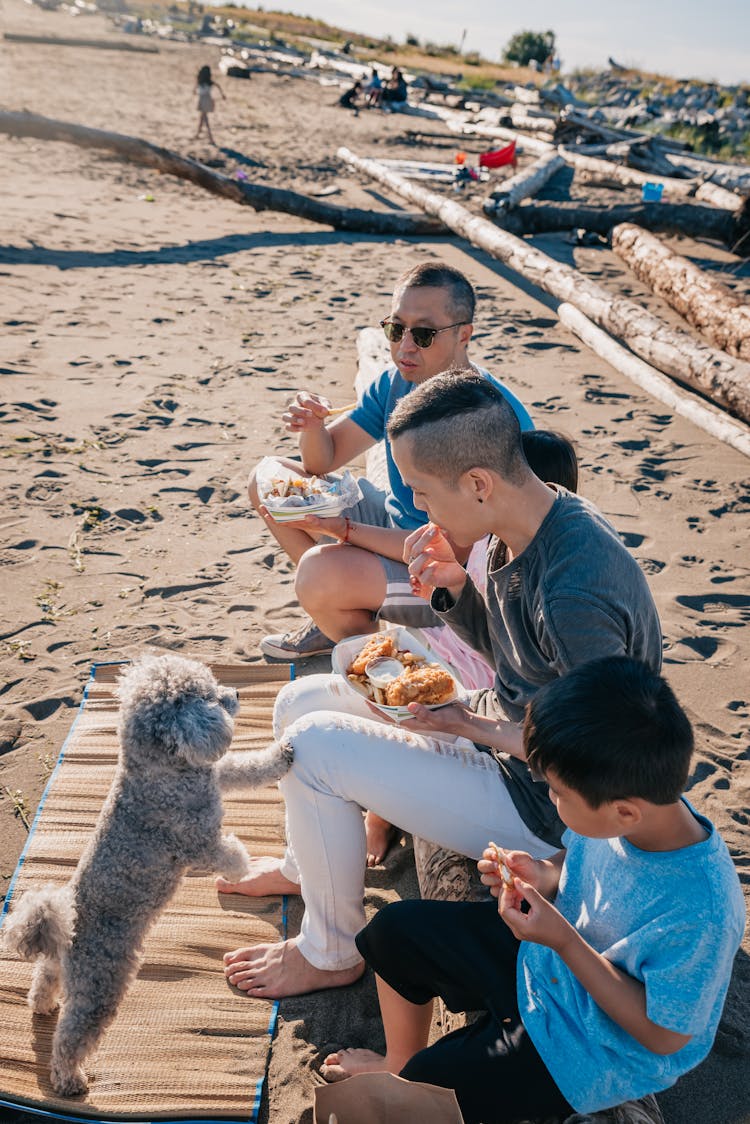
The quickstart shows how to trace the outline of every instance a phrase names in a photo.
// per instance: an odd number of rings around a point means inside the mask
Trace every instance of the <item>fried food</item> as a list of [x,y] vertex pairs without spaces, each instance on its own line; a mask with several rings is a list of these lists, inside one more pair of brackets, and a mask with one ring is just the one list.
[[407,666],[403,673],[385,688],[386,704],[393,706],[404,706],[411,702],[418,702],[424,705],[437,705],[448,701],[455,695],[455,683],[451,674],[437,664],[429,664],[422,666]]
[[504,861],[505,856],[503,850],[495,843],[491,841],[488,844],[488,848],[494,851],[495,860],[497,864],[499,874],[505,887],[510,890],[514,889],[514,885],[513,878],[509,870]]
[[397,655],[396,643],[392,636],[384,635],[376,633],[369,638],[359,653],[354,659],[347,669],[347,676],[364,676],[366,665],[373,659],[386,656],[393,657]]

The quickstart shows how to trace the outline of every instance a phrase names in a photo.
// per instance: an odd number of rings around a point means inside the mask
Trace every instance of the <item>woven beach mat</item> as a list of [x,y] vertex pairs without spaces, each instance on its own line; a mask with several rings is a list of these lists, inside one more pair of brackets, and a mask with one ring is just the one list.
[[[49,1083],[50,1048],[57,1016],[35,1016],[25,1003],[33,966],[0,951],[0,1105],[70,1120],[230,1120],[256,1122],[278,1004],[244,996],[228,985],[222,973],[222,953],[242,945],[282,940],[286,926],[286,899],[217,895],[213,876],[189,875],[147,936],[143,964],[87,1067],[91,1088],[81,1097],[60,1098]],[[5,911],[22,891],[49,883],[68,881],[95,823],[115,770],[118,748],[116,732],[117,704],[113,689],[122,665],[99,665],[93,669],[80,708],[43,797],[5,903]],[[270,740],[273,702],[289,673],[286,667],[211,665],[219,682],[238,689],[240,704],[231,751],[263,748]],[[253,854],[283,853],[283,801],[275,786],[224,797],[224,832],[235,832]]]

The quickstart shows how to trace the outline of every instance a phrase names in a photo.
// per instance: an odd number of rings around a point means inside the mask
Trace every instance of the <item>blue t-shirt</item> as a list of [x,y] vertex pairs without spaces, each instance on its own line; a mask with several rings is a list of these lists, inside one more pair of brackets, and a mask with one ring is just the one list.
[[[397,403],[414,389],[414,385],[403,378],[396,367],[387,368],[366,390],[357,406],[350,415],[350,419],[377,441],[384,440],[389,488],[385,508],[394,525],[404,530],[413,530],[427,522],[425,512],[415,508],[411,489],[405,486],[393,460],[386,430],[387,423]],[[518,419],[522,430],[530,430],[534,428],[533,422],[524,406],[503,383],[493,377],[484,368],[476,367],[477,371],[496,386],[511,405]]]
[[566,830],[562,841],[567,850],[555,905],[589,944],[619,968],[645,985],[648,1018],[661,1027],[692,1037],[682,1049],[670,1055],[657,1055],[638,1043],[597,1005],[557,953],[548,947],[527,942],[521,943],[517,965],[519,1010],[528,1033],[559,1089],[578,1113],[593,1112],[667,1088],[708,1054],[715,1035],[745,923],[744,901],[737,875],[725,844],[712,825],[685,802],[698,821],[710,834],[704,841],[675,851],[646,853],[621,838],[590,839]]

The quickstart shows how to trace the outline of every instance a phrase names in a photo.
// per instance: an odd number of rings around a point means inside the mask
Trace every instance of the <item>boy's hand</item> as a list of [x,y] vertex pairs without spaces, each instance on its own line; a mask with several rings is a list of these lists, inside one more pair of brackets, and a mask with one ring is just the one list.
[[[539,888],[542,880],[541,863],[526,852],[501,850],[501,860],[511,877],[516,876],[535,888]],[[505,882],[497,863],[493,847],[487,847],[483,853],[483,857],[477,863],[481,882],[489,887],[491,894],[498,899]]]
[[[575,930],[556,908],[539,893],[533,886],[519,878],[513,878],[514,885],[512,891],[504,887],[499,900],[499,913],[517,939],[547,946],[558,952],[562,950]],[[526,913],[521,912],[521,901],[527,901],[530,910]]]
[[445,533],[435,523],[429,523],[411,533],[405,540],[403,558],[409,569],[410,580],[415,591],[443,587],[461,592],[466,579],[466,572],[456,559],[453,549]]
[[309,392],[299,392],[294,400],[287,406],[287,410],[282,416],[282,420],[287,431],[291,433],[298,433],[323,428],[325,419],[328,415],[331,407],[328,399]]

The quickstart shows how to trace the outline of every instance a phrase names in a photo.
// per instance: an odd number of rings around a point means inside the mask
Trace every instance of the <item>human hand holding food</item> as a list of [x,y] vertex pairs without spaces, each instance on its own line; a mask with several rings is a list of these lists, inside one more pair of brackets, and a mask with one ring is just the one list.
[[285,519],[285,526],[300,529],[323,536],[330,536],[342,540],[346,537],[348,524],[344,515],[324,517],[310,514],[302,516],[298,519]]
[[506,851],[494,842],[490,842],[477,864],[482,883],[488,886],[492,895],[499,899],[503,886],[512,891],[514,875],[523,879],[534,887],[538,887],[540,882],[540,873],[537,862],[528,853],[521,851]]
[[473,729],[471,722],[472,713],[466,704],[458,701],[440,707],[436,709],[431,709],[417,702],[408,703],[408,709],[414,718],[401,721],[404,729],[418,733],[433,733],[450,735],[454,737],[466,737],[470,739]]
[[[576,930],[549,901],[532,886],[520,878],[514,878],[512,890],[504,885],[499,900],[499,913],[517,939],[545,945],[560,953],[571,939],[577,936]],[[524,900],[528,905],[528,913],[521,912],[521,905]]]
[[328,399],[313,393],[303,391],[298,393],[294,400],[288,404],[286,411],[282,416],[282,420],[287,431],[291,433],[299,433],[323,428],[325,420],[331,412],[331,405]]
[[482,883],[488,886],[492,895],[498,898],[504,885],[511,890],[514,876],[519,878],[536,889],[548,900],[552,900],[557,892],[562,864],[565,851],[560,851],[549,859],[535,859],[526,852],[515,850],[506,850],[490,841],[477,864]]
[[403,558],[409,569],[410,580],[416,593],[422,587],[446,587],[453,597],[457,597],[464,585],[467,573],[456,559],[453,549],[445,533],[435,524],[431,522],[417,529],[405,540]]

